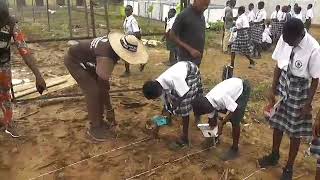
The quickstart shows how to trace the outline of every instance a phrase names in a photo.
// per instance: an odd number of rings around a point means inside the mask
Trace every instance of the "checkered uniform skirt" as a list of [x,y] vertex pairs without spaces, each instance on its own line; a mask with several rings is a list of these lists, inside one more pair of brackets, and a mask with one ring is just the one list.
[[165,107],[167,111],[174,115],[180,116],[183,117],[188,116],[192,110],[192,102],[196,97],[201,95],[203,94],[203,90],[202,86],[200,73],[199,69],[197,65],[191,62],[187,62],[188,70],[187,76],[186,79],[187,84],[190,88],[190,90],[182,97],[181,98],[175,90],[167,91],[165,93],[165,99],[166,103]]
[[[320,159],[320,138],[318,137],[319,138],[314,138],[311,143],[310,152],[318,159]],[[319,163],[320,161],[318,161],[317,167],[320,168],[320,163]]]
[[256,43],[261,44],[262,42],[262,36],[264,29],[264,24],[254,24],[252,27],[252,29],[251,34],[252,32],[251,40]]
[[311,137],[312,133],[312,114],[310,113],[303,117],[300,116],[302,110],[304,105],[308,98],[308,92],[310,88],[311,81],[308,79],[298,77],[291,74],[289,69],[289,72],[283,70],[280,77],[279,82],[278,91],[280,95],[283,99],[280,104],[275,113],[275,114],[270,117],[270,126],[286,133],[291,137],[299,138],[302,137]]
[[279,22],[278,21],[277,32],[277,38],[281,38],[280,37],[282,34],[284,23],[283,21]]
[[250,46],[250,41],[249,32],[248,34],[249,29],[247,28],[245,29],[243,29],[237,30],[237,35],[235,40],[232,44],[231,47],[231,52],[240,53],[247,55],[250,55],[251,51]]
[[273,20],[271,24],[271,33],[273,37],[277,37],[278,35],[278,31],[280,23],[279,21],[275,21]]

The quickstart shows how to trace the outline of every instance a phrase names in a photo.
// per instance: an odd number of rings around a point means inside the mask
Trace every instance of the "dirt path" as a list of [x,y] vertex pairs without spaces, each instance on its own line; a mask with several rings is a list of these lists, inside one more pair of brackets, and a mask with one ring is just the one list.
[[[242,57],[237,57],[236,64],[236,75],[248,79],[252,82],[255,92],[249,105],[241,135],[241,157],[231,162],[222,162],[219,157],[231,144],[231,128],[227,126],[221,144],[215,149],[211,149],[180,160],[181,161],[173,161],[186,155],[203,150],[202,143],[204,139],[191,120],[191,147],[178,151],[169,150],[168,145],[180,132],[180,120],[175,121],[172,126],[161,129],[160,134],[161,140],[149,139],[141,142],[144,138],[149,138],[144,131],[145,122],[153,116],[159,114],[161,107],[159,101],[146,101],[140,92],[122,93],[113,94],[113,100],[121,130],[116,138],[100,144],[93,143],[86,138],[85,133],[87,118],[85,104],[82,100],[74,102],[65,102],[40,108],[36,102],[25,105],[17,105],[15,112],[15,118],[39,110],[39,113],[18,121],[19,128],[25,136],[20,139],[10,139],[0,132],[0,179],[16,180],[33,178],[50,171],[102,153],[108,152],[104,155],[64,169],[38,179],[78,179],[126,179],[159,166],[159,168],[138,177],[137,179],[211,179],[215,180],[220,178],[226,169],[230,169],[229,179],[242,179],[257,170],[256,159],[270,151],[272,140],[272,131],[268,127],[262,116],[262,109],[264,105],[263,94],[270,84],[274,63],[271,59],[271,52],[263,54],[263,59],[258,61],[257,69],[251,70],[247,68],[248,62]],[[39,60],[42,71],[46,74],[46,78],[66,74],[62,59],[67,47],[62,43],[53,44],[32,45]],[[137,72],[138,67],[132,67],[133,75],[127,79],[116,79],[113,83],[113,88],[140,87],[144,81],[158,76],[166,67],[161,63],[167,59],[167,52],[162,49],[150,49],[151,60],[144,73]],[[217,49],[209,49],[206,53],[201,69],[205,87],[212,88],[215,83],[220,81],[221,69],[229,60],[229,56],[222,54]],[[300,179],[313,179],[315,172],[315,161],[312,157],[303,158],[303,152],[309,147],[305,143],[300,150],[295,168],[295,177],[300,176]],[[288,138],[285,138],[281,149],[281,162],[278,167],[257,173],[250,179],[278,179],[282,172],[281,168],[284,164],[287,157],[287,151],[289,147]],[[32,79],[29,71],[18,72],[21,66],[16,64],[14,78],[28,77]],[[114,77],[118,77],[125,69],[121,63],[116,69]],[[141,104],[140,108],[130,108],[124,105],[128,102]],[[109,152],[109,151],[135,142],[140,143]],[[80,91],[77,87],[68,90],[68,92]],[[317,103],[320,100],[317,95]]]

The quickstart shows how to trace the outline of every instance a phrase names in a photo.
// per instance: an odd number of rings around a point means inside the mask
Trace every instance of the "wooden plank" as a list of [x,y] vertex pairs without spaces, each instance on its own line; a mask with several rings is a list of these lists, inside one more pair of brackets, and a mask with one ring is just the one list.
[[[71,75],[66,75],[68,76],[64,76],[56,78],[50,79],[45,82],[47,82],[47,86],[48,90],[49,91],[51,87],[57,86],[66,82],[70,79],[72,79]],[[16,92],[16,97],[17,99],[34,93],[37,93],[37,91],[36,87],[33,87],[33,88],[18,92],[17,94]],[[44,95],[46,92],[45,90]]]
[[[55,85],[51,87],[49,87],[47,91],[44,91],[42,95],[41,95],[36,92],[23,96],[23,99],[28,99],[40,97],[40,96],[49,94],[55,92],[63,90],[72,86],[76,84],[76,82],[71,76],[70,78],[63,82]],[[20,99],[22,99],[21,97]]]

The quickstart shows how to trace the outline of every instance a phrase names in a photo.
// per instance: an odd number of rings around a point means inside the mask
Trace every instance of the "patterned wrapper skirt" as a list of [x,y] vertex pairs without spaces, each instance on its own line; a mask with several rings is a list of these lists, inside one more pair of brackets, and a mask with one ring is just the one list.
[[288,72],[283,70],[280,77],[278,90],[280,95],[283,99],[273,115],[270,118],[270,125],[274,128],[284,132],[291,137],[299,138],[304,137],[312,137],[312,113],[308,114],[305,116],[301,116],[301,112],[304,106],[304,105],[308,98],[309,89],[310,89],[311,80],[295,76]]
[[254,24],[252,27],[252,29],[251,34],[252,32],[251,40],[256,43],[261,44],[262,42],[262,36],[264,29],[264,24]]
[[247,55],[250,55],[251,52],[250,45],[249,29],[247,28],[245,29],[241,29],[237,30],[237,35],[235,41],[232,43],[231,48],[231,52],[240,53]]
[[167,111],[175,115],[183,117],[188,116],[192,110],[192,101],[198,96],[202,95],[203,93],[201,78],[199,69],[196,64],[195,64],[191,62],[187,62],[188,70],[186,81],[190,89],[183,97],[180,97],[177,92],[173,90],[170,93],[169,91],[165,92],[165,99],[166,103],[165,107]]
[[278,32],[279,24],[281,22],[272,20],[271,27],[271,33],[273,37],[277,37],[278,35],[277,36]]

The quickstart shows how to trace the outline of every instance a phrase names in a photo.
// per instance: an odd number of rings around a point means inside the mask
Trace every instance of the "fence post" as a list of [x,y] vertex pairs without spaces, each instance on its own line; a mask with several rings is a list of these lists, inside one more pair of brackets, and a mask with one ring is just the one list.
[[32,8],[33,20],[34,24],[35,22],[35,13],[34,4],[34,0],[32,0]]
[[94,7],[94,2],[91,1],[93,0],[90,0],[90,11],[91,19],[92,31],[93,37],[96,37],[96,32],[95,21],[94,9],[93,5]]
[[47,9],[46,7],[47,11],[47,20],[48,26],[48,30],[51,31],[50,25],[50,21],[49,8],[49,0],[46,0],[46,5]]
[[88,13],[87,2],[86,0],[84,1],[85,11],[85,16],[86,22],[87,34],[88,38],[90,36],[89,27]]
[[69,22],[69,29],[70,37],[72,38],[73,37],[72,26],[72,22],[71,9],[71,5],[70,0],[67,0],[68,10],[68,16],[69,20],[68,18]]
[[108,0],[104,0],[104,4],[105,14],[106,24],[108,33],[109,35],[110,30],[109,23],[108,8],[108,3],[109,1]]

